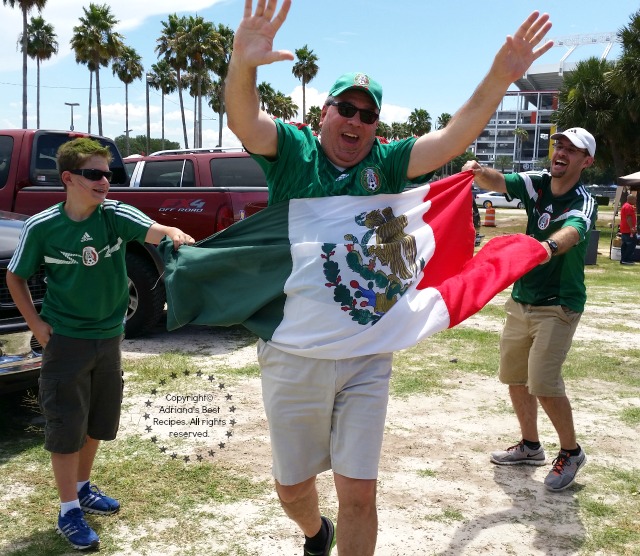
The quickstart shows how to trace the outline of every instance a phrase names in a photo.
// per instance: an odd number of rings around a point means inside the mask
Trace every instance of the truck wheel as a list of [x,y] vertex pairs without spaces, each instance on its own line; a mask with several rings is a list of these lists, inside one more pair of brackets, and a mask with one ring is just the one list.
[[129,302],[126,315],[125,336],[129,338],[140,336],[150,331],[158,322],[163,314],[165,302],[165,289],[154,264],[146,258],[134,253],[127,253],[126,262],[129,290]]

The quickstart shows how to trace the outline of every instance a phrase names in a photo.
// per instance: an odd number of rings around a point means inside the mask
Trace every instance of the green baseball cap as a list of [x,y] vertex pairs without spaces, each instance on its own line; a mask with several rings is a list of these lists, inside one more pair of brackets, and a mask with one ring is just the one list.
[[329,92],[329,96],[336,97],[348,90],[355,89],[363,90],[370,95],[378,109],[381,109],[382,95],[382,88],[379,83],[374,80],[364,73],[355,72],[345,74],[338,78]]

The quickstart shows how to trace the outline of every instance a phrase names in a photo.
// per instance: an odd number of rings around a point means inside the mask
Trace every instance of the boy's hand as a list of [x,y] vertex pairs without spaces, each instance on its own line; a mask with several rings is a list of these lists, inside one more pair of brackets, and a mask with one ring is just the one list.
[[177,228],[171,228],[167,234],[167,235],[173,242],[174,250],[178,250],[181,245],[191,245],[195,243],[194,238]]
[[52,328],[49,324],[38,317],[36,321],[30,324],[30,328],[33,334],[43,348],[45,348],[49,341],[51,337],[52,333]]

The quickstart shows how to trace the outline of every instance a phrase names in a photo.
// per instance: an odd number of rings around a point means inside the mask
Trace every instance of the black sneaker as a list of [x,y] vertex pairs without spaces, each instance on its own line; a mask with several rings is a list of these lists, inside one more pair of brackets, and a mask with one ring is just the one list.
[[310,552],[305,547],[304,552],[304,556],[330,556],[332,550],[335,545],[336,541],[336,537],[335,528],[333,523],[328,517],[321,516],[322,521],[326,523],[328,532],[327,539],[325,547],[322,552]]

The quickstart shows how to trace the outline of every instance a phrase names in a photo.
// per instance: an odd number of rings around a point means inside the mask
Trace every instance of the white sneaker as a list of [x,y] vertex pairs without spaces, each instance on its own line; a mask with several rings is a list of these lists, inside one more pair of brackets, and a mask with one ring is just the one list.
[[525,445],[523,439],[519,443],[502,451],[496,451],[491,453],[491,462],[500,465],[510,465],[525,464],[539,466],[544,465],[546,458],[544,450],[542,446],[534,450],[529,448]]

